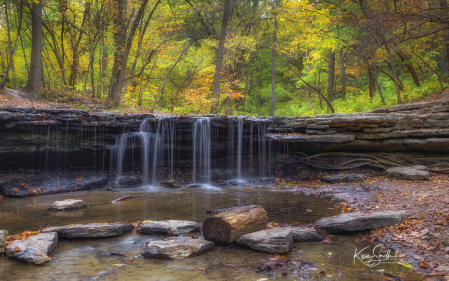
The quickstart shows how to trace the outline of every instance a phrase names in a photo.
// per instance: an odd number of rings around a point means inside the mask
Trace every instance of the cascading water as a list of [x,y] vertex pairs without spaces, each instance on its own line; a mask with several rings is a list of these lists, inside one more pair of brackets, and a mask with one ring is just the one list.
[[[135,167],[135,161],[141,161],[141,167],[142,183],[156,185],[160,182],[169,179],[175,179],[180,182],[187,183],[189,182],[211,184],[211,169],[223,169],[228,172],[222,174],[227,178],[234,177],[241,179],[248,176],[259,177],[265,177],[270,176],[270,172],[268,160],[272,159],[271,147],[267,145],[266,130],[270,120],[260,119],[256,120],[243,117],[232,118],[224,131],[219,127],[212,133],[211,117],[192,117],[191,128],[185,127],[189,122],[181,121],[176,117],[166,117],[154,119],[148,119],[142,122],[138,132],[124,134],[117,138],[112,153],[111,161],[115,161],[116,177],[122,176],[125,167]],[[219,139],[227,141],[228,161],[224,162],[226,156],[221,154],[223,150]],[[141,149],[140,159],[134,156],[134,145],[140,143]],[[216,156],[223,157],[221,161],[215,161],[213,168],[211,159]],[[132,145],[130,158],[126,156],[126,151],[129,151],[128,145]],[[192,174],[190,178],[190,172],[181,169],[191,167]],[[217,138],[212,144],[212,135]],[[219,135],[220,130],[227,135]],[[190,156],[191,162],[186,160]],[[248,155],[248,160],[243,156]],[[248,145],[249,151],[245,150]]]
[[244,119],[241,117],[240,116],[237,120],[238,134],[238,139],[237,154],[237,178],[241,178],[241,174],[242,154],[242,149],[243,131]]
[[199,118],[193,122],[192,126],[193,152],[193,183],[197,182],[196,181],[197,165],[199,172],[203,171],[203,176],[206,183],[210,184],[211,154],[211,137],[210,122],[209,118]]

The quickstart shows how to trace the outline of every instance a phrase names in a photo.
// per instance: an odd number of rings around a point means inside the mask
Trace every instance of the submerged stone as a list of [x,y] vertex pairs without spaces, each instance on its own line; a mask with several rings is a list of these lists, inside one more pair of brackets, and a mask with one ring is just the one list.
[[5,247],[5,252],[8,257],[14,258],[38,265],[44,264],[51,260],[50,255],[54,249],[57,245],[58,239],[58,234],[55,232],[50,232],[48,233],[41,233],[25,238],[21,240],[15,240],[10,244]]
[[377,212],[370,214],[355,212],[357,213],[343,213],[339,215],[332,217],[326,217],[322,218],[316,222],[316,228],[321,229],[330,233],[340,233],[357,231],[361,231],[373,229],[386,227],[392,225],[400,224],[404,218],[408,215],[408,211],[388,211],[384,212]]
[[284,228],[280,227],[278,228],[267,229],[243,235],[236,239],[236,243],[241,245],[245,245],[257,251],[271,253],[275,253],[280,254],[285,253],[289,251],[293,240],[293,234],[291,228]]
[[198,229],[199,225],[195,222],[191,221],[175,220],[170,220],[168,221],[145,221],[139,224],[137,231],[142,234],[163,235],[174,236],[185,235]]
[[63,226],[51,226],[46,228],[41,231],[45,233],[48,232],[57,232],[60,237],[71,238],[93,238],[110,237],[119,236],[132,231],[134,228],[132,224],[122,223],[92,223],[88,224],[78,224]]
[[213,242],[208,241],[201,239],[193,239],[189,237],[179,237],[169,240],[164,240],[152,241],[145,243],[144,247],[142,251],[142,255],[148,258],[167,259],[174,260],[187,258],[195,256],[201,254],[205,251],[213,248]]
[[353,182],[362,181],[366,179],[365,175],[361,174],[338,174],[334,175],[328,175],[320,178],[321,181],[328,183]]
[[173,179],[171,180],[163,181],[158,184],[158,187],[173,188],[178,188],[181,186]]
[[416,180],[429,180],[430,176],[430,172],[426,171],[419,167],[415,169],[416,165],[415,167],[398,167],[390,168],[386,170],[388,177],[394,179]]
[[291,227],[291,230],[293,234],[293,239],[295,242],[299,242],[318,241],[322,239],[315,229],[313,229],[302,227]]
[[83,203],[83,200],[67,199],[66,200],[60,201],[55,201],[48,209],[48,210],[59,211],[65,211],[77,209],[80,209],[88,207],[87,204]]

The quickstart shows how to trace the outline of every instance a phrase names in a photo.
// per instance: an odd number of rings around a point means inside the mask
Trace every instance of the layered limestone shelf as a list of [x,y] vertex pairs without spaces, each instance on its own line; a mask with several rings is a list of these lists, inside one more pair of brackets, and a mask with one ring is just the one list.
[[387,152],[398,151],[414,151],[449,152],[449,101],[438,101],[440,102],[421,103],[393,106],[395,107],[377,109],[371,112],[347,114],[332,114],[309,117],[285,118],[280,117],[276,118],[276,125],[271,126],[271,133],[268,137],[277,141],[301,143],[304,150],[341,151],[383,151]]

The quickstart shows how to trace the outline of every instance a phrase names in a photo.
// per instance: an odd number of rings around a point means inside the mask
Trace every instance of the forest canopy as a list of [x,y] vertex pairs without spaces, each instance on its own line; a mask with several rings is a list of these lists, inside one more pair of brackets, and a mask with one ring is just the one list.
[[335,112],[356,112],[403,103],[444,89],[448,85],[449,69],[449,6],[445,0],[186,0],[0,0],[0,86],[25,91],[31,98],[73,102],[77,96],[89,101],[82,108],[94,104],[99,108],[120,108],[126,106],[151,111],[179,113],[216,113],[234,115],[311,115]]

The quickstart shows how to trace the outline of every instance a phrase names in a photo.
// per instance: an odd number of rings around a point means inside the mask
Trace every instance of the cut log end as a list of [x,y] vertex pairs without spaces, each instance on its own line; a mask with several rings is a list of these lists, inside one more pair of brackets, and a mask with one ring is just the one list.
[[219,246],[228,246],[234,243],[239,236],[249,233],[265,229],[268,222],[268,216],[266,211],[260,206],[253,205],[249,206],[234,208],[222,213],[213,216],[205,220],[203,224],[203,233],[206,240],[212,241]]

